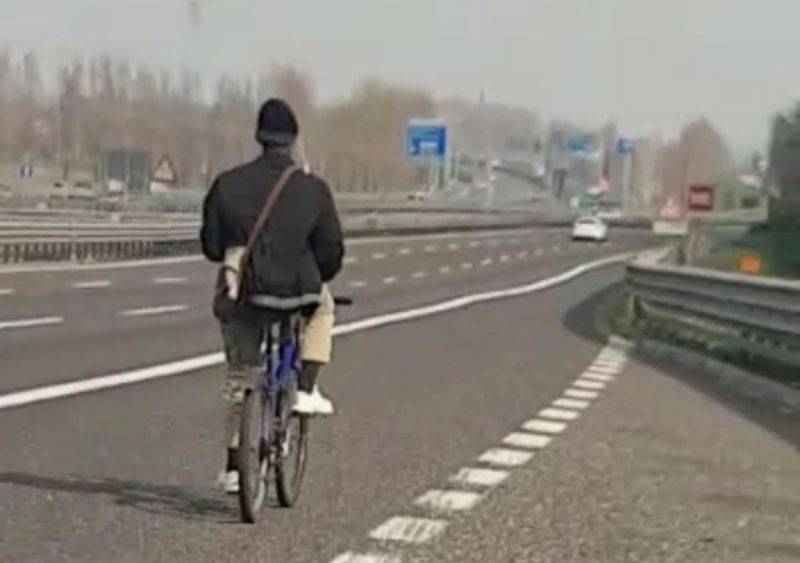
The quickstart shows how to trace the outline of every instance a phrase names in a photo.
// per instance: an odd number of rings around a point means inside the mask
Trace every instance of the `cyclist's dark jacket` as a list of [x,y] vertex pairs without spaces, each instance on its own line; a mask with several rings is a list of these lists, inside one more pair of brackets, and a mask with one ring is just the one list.
[[[248,297],[251,303],[271,309],[290,310],[318,303],[322,283],[331,281],[341,268],[344,251],[342,230],[332,196],[326,183],[317,176],[298,170],[290,179],[273,208],[265,229],[254,249],[254,270],[249,278],[254,291]],[[288,153],[272,149],[253,161],[223,173],[213,183],[204,201],[202,226],[200,234],[203,252],[212,262],[223,262],[227,248],[244,246],[268,195],[283,171],[292,161]]]

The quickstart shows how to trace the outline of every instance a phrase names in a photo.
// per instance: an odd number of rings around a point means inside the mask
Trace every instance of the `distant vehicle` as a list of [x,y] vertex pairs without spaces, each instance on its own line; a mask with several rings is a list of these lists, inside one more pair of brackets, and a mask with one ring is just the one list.
[[598,217],[590,216],[577,218],[573,226],[572,237],[573,240],[587,240],[601,242],[608,240],[609,227],[605,221]]
[[425,191],[416,191],[408,194],[407,199],[413,201],[425,201],[430,198],[430,194]]

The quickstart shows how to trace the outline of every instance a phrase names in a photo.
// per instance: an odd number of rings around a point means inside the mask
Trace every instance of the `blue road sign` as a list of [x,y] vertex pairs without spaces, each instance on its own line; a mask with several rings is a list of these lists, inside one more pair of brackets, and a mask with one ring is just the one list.
[[447,152],[448,130],[445,122],[437,120],[428,120],[416,119],[410,121],[407,127],[406,137],[407,155],[413,157],[433,157],[442,158],[446,156]]
[[567,137],[566,142],[566,146],[569,151],[575,153],[588,152],[591,142],[590,136],[583,134],[572,134]]
[[616,142],[616,152],[621,155],[631,154],[635,152],[635,140],[628,138],[618,138]]

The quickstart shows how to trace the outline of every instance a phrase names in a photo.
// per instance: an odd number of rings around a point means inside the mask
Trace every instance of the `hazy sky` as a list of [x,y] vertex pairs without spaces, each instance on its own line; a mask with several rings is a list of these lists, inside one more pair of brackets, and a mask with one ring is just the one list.
[[204,20],[200,27],[189,26],[189,0],[0,0],[0,44],[17,49],[34,49],[51,61],[82,54],[109,52],[155,66],[198,66],[211,76],[219,72],[248,73],[275,62],[294,62],[314,78],[319,95],[326,99],[343,95],[358,81],[369,74],[428,88],[438,96],[458,94],[475,98],[483,85],[490,99],[533,108],[548,117],[556,115],[592,125],[613,117],[632,134],[652,130],[674,131],[682,122],[703,113],[717,123],[735,147],[744,148],[764,141],[770,114],[800,96],[800,0],[200,0]]

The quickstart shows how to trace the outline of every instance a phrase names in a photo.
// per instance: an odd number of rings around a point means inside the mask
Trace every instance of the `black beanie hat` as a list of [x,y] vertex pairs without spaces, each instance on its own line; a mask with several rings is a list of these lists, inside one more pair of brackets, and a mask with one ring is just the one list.
[[259,112],[256,133],[256,140],[263,145],[291,145],[295,140],[299,131],[298,123],[295,115],[288,103],[281,99],[273,98],[266,101],[262,106]]

